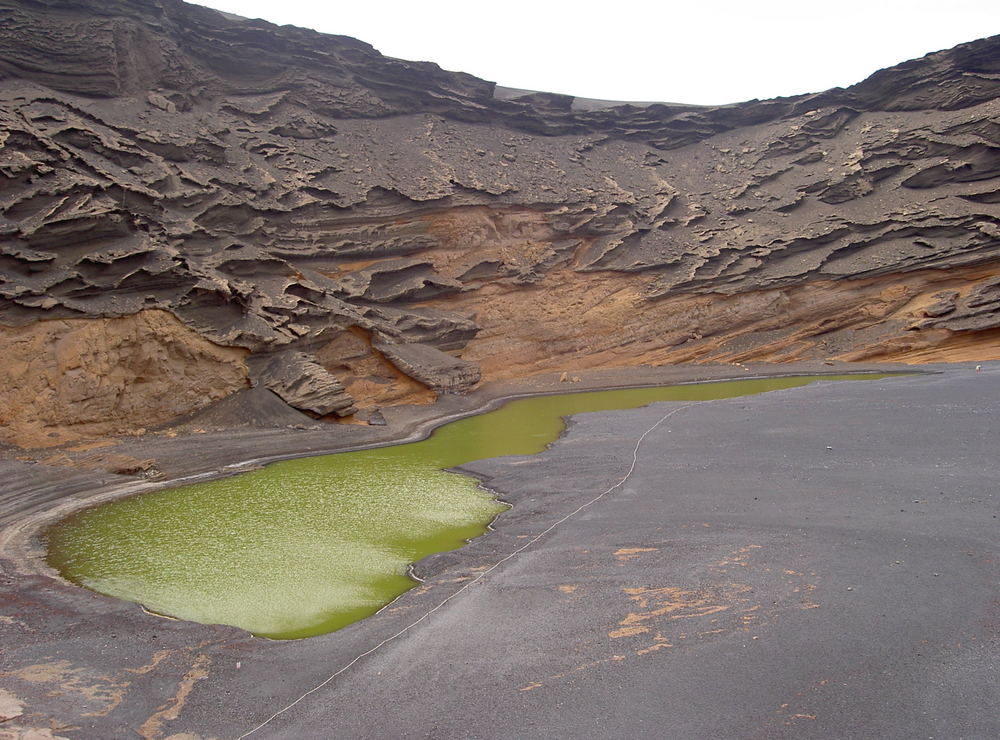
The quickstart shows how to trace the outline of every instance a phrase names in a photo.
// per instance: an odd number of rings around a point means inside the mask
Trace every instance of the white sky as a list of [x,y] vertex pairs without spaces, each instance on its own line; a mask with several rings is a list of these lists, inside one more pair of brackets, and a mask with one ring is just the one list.
[[1000,34],[1000,0],[837,0],[825,3],[802,0],[664,0],[657,2],[534,0],[340,0],[203,0],[200,4],[244,16],[350,36],[366,41],[384,54],[408,60],[436,62],[445,69],[463,71],[505,86],[555,92],[599,99],[717,104],[817,91],[856,83],[879,69],[978,38]]

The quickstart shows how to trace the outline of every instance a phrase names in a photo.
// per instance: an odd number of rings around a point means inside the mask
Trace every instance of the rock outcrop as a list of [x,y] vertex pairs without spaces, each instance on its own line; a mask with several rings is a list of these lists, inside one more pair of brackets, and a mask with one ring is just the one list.
[[261,374],[261,382],[290,406],[320,416],[334,414],[341,417],[351,415],[355,410],[352,399],[346,392],[341,382],[305,353],[290,350],[278,354],[271,358]]
[[374,346],[397,367],[405,373],[435,391],[443,391],[459,393],[470,390],[481,380],[480,368],[477,364],[453,357],[430,345],[417,343],[396,344],[379,342]]
[[[251,369],[278,357],[298,358],[282,370],[282,398],[316,414],[431,399],[435,390],[467,388],[480,373],[488,379],[555,369],[651,363],[801,359],[822,357],[903,359],[1000,358],[1000,310],[995,299],[1000,258],[1000,36],[976,41],[887,69],[848,89],[719,107],[612,103],[513,90],[429,64],[386,58],[361,41],[232,17],[173,0],[0,0],[0,323],[12,331],[64,319],[99,322],[166,311],[210,343],[249,355]],[[37,423],[57,427],[73,413],[46,406]],[[169,416],[134,410],[144,427]],[[218,387],[227,393],[241,386],[231,379]]]
[[17,328],[0,327],[0,354],[3,358],[3,382],[0,386],[0,427],[3,441],[29,446],[49,446],[97,436],[134,433],[194,411],[248,386],[247,350],[216,346],[164,311],[153,310],[118,318],[66,319],[38,322]]

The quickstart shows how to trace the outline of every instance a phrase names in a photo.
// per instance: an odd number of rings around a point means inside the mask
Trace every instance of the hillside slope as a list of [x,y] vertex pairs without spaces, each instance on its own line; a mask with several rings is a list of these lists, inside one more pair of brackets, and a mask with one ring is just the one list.
[[510,378],[545,370],[688,362],[815,359],[960,360],[1000,357],[1000,37],[983,39],[881,71],[849,89],[720,107],[609,104],[552,94],[514,92],[431,64],[388,59],[358,40],[230,17],[174,0],[0,0],[0,348],[6,359],[0,398],[0,440],[31,446],[136,430],[170,420],[249,385],[264,385],[297,409],[332,418],[469,388],[481,379]]

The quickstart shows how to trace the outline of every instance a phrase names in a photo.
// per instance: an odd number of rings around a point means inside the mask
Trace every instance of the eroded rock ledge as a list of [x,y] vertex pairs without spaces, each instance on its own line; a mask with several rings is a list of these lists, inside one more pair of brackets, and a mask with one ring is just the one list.
[[[552,94],[520,93],[430,64],[388,59],[358,40],[230,17],[173,0],[0,0],[0,341],[11,344],[94,322],[87,349],[115,355],[121,393],[146,400],[115,406],[113,391],[96,393],[96,415],[77,414],[56,369],[27,383],[11,368],[2,439],[25,444],[148,427],[246,386],[261,383],[298,408],[320,415],[431,399],[438,390],[463,390],[478,381],[553,369],[681,362],[861,358],[929,360],[1000,358],[1000,101],[1000,36],[973,42],[880,72],[849,89],[720,107],[610,104]],[[115,317],[149,329],[150,342],[197,354],[189,380],[173,364],[138,363],[146,342]],[[95,363],[89,383],[101,385],[110,365]],[[191,331],[167,325],[169,314]]]

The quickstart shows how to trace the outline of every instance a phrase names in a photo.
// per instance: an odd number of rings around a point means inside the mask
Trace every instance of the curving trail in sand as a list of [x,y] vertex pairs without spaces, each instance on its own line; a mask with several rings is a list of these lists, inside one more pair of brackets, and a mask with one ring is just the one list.
[[[425,583],[368,620],[323,637],[283,644],[252,638],[238,630],[162,620],[129,605],[65,586],[8,558],[0,560],[10,598],[1,618],[3,687],[22,709],[7,727],[80,727],[54,736],[96,738],[138,731],[141,737],[238,737],[302,696],[359,656],[427,614],[418,624],[340,674],[265,726],[254,737],[362,737],[420,735],[443,737],[832,737],[995,736],[1000,729],[990,707],[996,703],[998,560],[996,427],[1000,366],[936,367],[943,372],[861,383],[837,383],[699,404],[678,410],[657,426],[669,409],[659,404],[633,412],[604,412],[574,417],[565,436],[540,456],[479,461],[465,468],[515,504],[494,533],[461,550],[424,560],[418,570]],[[480,575],[519,548],[517,556]]]

